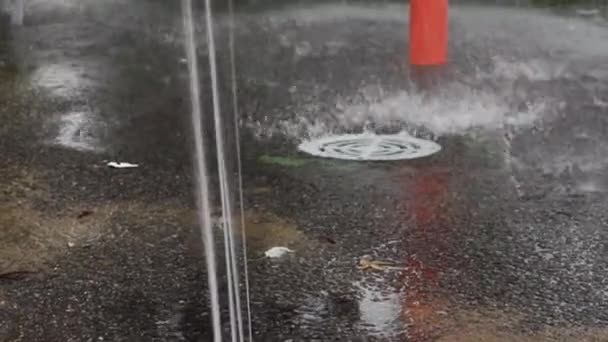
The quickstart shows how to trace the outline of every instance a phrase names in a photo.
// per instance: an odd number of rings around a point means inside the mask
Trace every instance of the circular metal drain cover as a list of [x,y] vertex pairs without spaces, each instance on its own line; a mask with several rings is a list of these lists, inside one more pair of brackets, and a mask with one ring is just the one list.
[[315,156],[329,158],[348,160],[375,161],[405,160],[425,157],[433,154],[441,150],[441,146],[434,142],[413,137],[407,134],[401,134],[392,135],[353,134],[330,136],[303,142],[297,149]]

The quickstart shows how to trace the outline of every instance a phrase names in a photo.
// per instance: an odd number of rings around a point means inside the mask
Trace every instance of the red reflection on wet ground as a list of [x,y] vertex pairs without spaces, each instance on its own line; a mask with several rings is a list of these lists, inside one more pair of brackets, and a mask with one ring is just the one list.
[[404,220],[415,223],[405,231],[405,243],[407,256],[405,262],[406,269],[403,273],[404,298],[401,316],[405,324],[409,326],[408,341],[423,341],[432,337],[436,333],[439,315],[445,308],[445,300],[436,294],[444,267],[442,260],[450,239],[448,204],[449,172],[444,169],[426,167],[417,170],[412,183],[408,183],[406,193],[411,194],[408,198],[408,211]]

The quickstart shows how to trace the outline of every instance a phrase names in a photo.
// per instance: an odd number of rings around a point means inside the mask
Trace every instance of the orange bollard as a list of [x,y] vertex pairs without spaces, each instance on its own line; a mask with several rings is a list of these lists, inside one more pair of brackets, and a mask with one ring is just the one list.
[[410,0],[409,52],[410,56],[410,63],[414,65],[436,65],[445,64],[447,59],[448,17],[448,0]]

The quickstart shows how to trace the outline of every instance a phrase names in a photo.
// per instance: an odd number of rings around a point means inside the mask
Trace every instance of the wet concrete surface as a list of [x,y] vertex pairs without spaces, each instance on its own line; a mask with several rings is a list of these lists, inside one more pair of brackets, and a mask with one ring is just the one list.
[[[242,126],[244,182],[254,336],[258,341],[607,341],[606,272],[606,135],[608,92],[608,31],[602,23],[532,10],[457,6],[452,10],[450,64],[439,87],[427,94],[416,89],[407,66],[406,8],[398,5],[371,6],[328,5],[240,12],[236,28],[238,81]],[[179,13],[156,2],[32,1],[23,27],[2,29],[0,48],[0,220],[2,248],[0,266],[0,341],[207,341],[210,337],[204,264],[196,234],[187,83]],[[438,141],[444,150],[425,160],[383,163],[359,163],[316,159],[295,152],[300,139],[333,131],[359,131],[371,122],[378,130],[402,129]],[[222,103],[228,118],[231,108],[226,19],[218,17],[218,36]],[[211,113],[205,42],[200,47],[204,108]],[[364,254],[396,265],[383,271],[356,268]],[[262,258],[265,249],[278,245],[288,246],[296,252],[278,261]],[[140,164],[136,169],[112,170],[104,164],[113,159]]]

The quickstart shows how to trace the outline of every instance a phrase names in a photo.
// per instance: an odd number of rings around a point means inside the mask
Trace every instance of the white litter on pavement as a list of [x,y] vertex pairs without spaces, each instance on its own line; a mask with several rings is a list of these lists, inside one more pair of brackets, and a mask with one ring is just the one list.
[[125,168],[136,168],[140,165],[136,164],[133,164],[124,162],[110,162],[106,165],[113,168],[120,168],[118,169]]
[[290,248],[282,247],[273,247],[271,248],[265,252],[265,256],[269,258],[278,258],[288,253],[292,253],[295,251],[288,249]]

